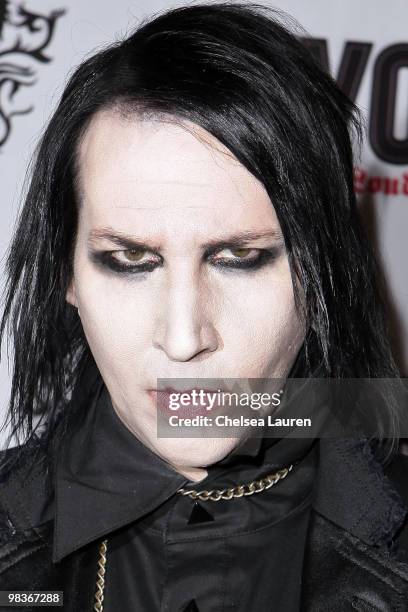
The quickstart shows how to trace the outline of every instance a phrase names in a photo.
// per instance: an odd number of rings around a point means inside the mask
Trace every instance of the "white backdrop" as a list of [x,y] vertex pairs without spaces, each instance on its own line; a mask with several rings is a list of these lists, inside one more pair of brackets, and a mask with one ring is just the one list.
[[[408,260],[408,130],[408,2],[403,0],[281,0],[262,3],[281,9],[296,18],[315,42],[315,47],[326,53],[331,73],[342,82],[367,118],[367,137],[361,162],[358,166],[356,186],[365,218],[382,260],[391,297],[390,318],[394,332],[396,352],[401,366],[408,372],[408,288],[406,268]],[[20,193],[26,167],[35,144],[49,115],[56,103],[69,73],[84,58],[102,46],[126,35],[141,19],[158,11],[186,3],[163,0],[87,0],[24,0],[25,13],[19,12],[23,0],[0,0],[0,143],[1,202],[0,249],[3,262],[20,202]],[[5,410],[10,390],[10,376],[4,344],[0,369],[0,412]]]

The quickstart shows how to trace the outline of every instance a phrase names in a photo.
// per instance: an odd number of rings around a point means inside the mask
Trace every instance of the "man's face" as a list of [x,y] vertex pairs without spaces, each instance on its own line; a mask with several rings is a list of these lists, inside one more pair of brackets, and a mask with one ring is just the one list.
[[[156,404],[151,389],[157,389],[157,378],[255,378],[286,377],[304,339],[304,328],[295,309],[292,281],[279,223],[271,202],[262,184],[249,173],[220,142],[198,126],[186,124],[194,133],[177,124],[124,118],[111,111],[102,111],[94,116],[80,144],[79,153],[79,178],[82,195],[72,281],[67,292],[67,300],[79,308],[84,332],[96,362],[109,391],[115,411],[127,427],[148,447],[179,471],[197,480],[206,475],[201,468],[222,459],[240,442],[240,438],[161,438],[156,435]],[[230,246],[231,238],[243,232],[263,235],[240,240]]]

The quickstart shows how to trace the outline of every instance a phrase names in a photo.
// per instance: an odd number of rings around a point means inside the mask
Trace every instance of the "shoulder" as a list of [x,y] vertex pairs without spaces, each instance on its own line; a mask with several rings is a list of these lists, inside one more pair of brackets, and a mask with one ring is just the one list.
[[102,381],[96,366],[91,361],[79,375],[70,399],[54,420],[53,429],[49,436],[48,446],[43,442],[43,438],[35,436],[27,443],[0,451],[0,530],[11,522],[19,530],[35,528],[48,521],[53,517],[54,509],[54,477],[55,461],[58,455],[59,448],[69,428],[85,414],[87,402],[92,400]]
[[[351,455],[352,461],[348,459],[340,480],[334,478],[334,484],[330,490],[332,498],[325,508],[331,507],[332,512],[325,512],[323,507],[312,510],[305,555],[303,582],[303,611],[360,609],[405,610],[408,596],[408,493],[407,481],[408,457],[397,453],[386,467],[374,461],[370,453],[360,459],[367,461],[367,471],[358,471],[358,454]],[[392,539],[372,541],[367,536],[388,525]],[[346,477],[348,471],[353,471],[353,479],[357,478],[358,483],[353,490]],[[397,532],[393,532],[392,526],[398,524],[402,517],[403,521]],[[338,482],[344,485],[337,494]],[[341,462],[335,465],[341,468]],[[345,452],[340,458],[345,459]]]
[[44,450],[41,444],[25,444],[0,450],[0,530],[5,534],[8,530],[12,533],[22,532],[42,524],[49,520],[53,497],[52,476],[52,461],[50,457]]

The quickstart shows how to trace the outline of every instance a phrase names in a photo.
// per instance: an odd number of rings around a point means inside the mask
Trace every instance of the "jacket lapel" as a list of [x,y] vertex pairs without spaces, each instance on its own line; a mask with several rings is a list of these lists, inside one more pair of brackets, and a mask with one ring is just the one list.
[[407,610],[408,592],[408,558],[403,562],[404,555],[399,553],[393,541],[406,520],[408,508],[363,439],[321,439],[319,445],[319,471],[305,552],[301,612],[314,612],[358,610],[362,612],[403,612]]
[[351,534],[343,530],[317,513],[313,511],[305,554],[303,578],[301,612],[330,612],[338,610],[343,612],[357,610],[364,612],[406,612],[408,599],[408,564],[400,562],[392,553],[387,555],[366,544]]
[[319,442],[319,466],[315,489],[314,510],[367,544],[379,547],[389,547],[395,534],[407,518],[408,506],[398,493],[394,485],[385,474],[384,470],[364,438],[346,438],[328,439],[322,438]]

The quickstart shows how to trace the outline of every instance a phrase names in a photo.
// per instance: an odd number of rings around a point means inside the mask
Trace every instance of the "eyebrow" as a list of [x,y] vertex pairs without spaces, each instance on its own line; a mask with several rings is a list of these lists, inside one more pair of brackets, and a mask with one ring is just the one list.
[[[147,240],[141,237],[124,233],[113,229],[109,227],[104,227],[91,230],[88,235],[88,245],[95,245],[99,240],[107,240],[117,245],[126,249],[146,249],[160,251],[160,246],[158,242],[153,240]],[[283,244],[284,242],[282,232],[276,229],[267,229],[269,230],[258,231],[244,230],[234,234],[223,237],[211,239],[199,245],[202,249],[226,248],[240,246],[246,243],[260,239],[267,238],[272,238]]]

